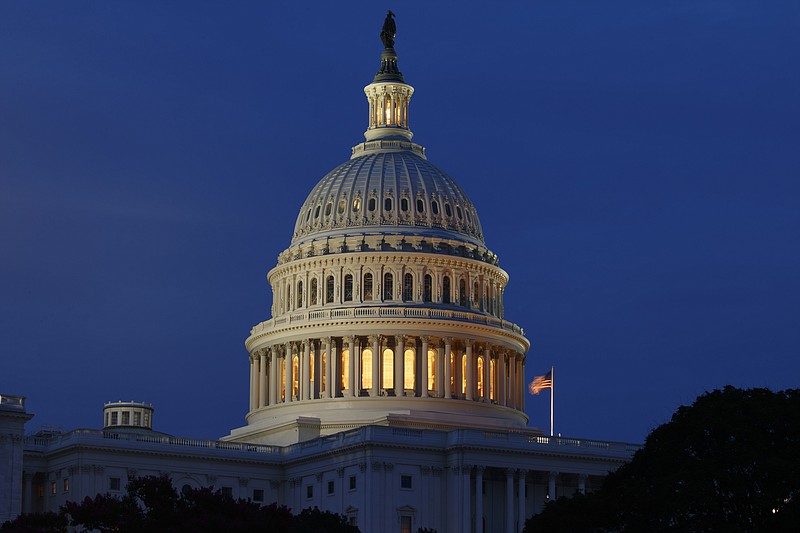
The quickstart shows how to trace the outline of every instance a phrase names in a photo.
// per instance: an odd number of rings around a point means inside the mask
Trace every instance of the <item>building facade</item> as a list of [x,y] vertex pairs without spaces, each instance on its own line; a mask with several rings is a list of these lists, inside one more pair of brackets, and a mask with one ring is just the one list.
[[368,101],[368,126],[364,141],[352,148],[351,158],[321,179],[301,206],[290,244],[267,277],[272,290],[271,318],[253,327],[246,341],[250,380],[247,423],[219,441],[179,438],[153,430],[153,407],[135,402],[115,402],[104,406],[103,429],[40,433],[24,437],[24,424],[30,417],[20,396],[0,396],[0,522],[23,512],[57,510],[64,502],[102,493],[121,494],[130,476],[169,474],[177,488],[210,486],[234,497],[266,503],[277,501],[298,511],[309,506],[344,514],[365,533],[384,531],[412,532],[421,527],[456,533],[516,532],[553,497],[592,489],[602,477],[631,457],[636,445],[547,436],[526,424],[524,367],[530,343],[519,326],[506,320],[503,302],[508,276],[486,245],[477,210],[456,181],[426,159],[425,148],[413,142],[409,123],[412,89],[398,68],[393,22],[389,16],[384,27],[380,70],[364,90]]

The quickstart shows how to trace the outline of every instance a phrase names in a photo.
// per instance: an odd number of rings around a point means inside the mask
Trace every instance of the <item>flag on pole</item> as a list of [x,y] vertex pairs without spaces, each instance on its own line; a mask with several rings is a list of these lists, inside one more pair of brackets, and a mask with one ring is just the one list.
[[540,376],[536,376],[533,381],[529,385],[529,389],[530,393],[536,395],[540,392],[545,389],[553,389],[553,375],[552,368],[547,374]]

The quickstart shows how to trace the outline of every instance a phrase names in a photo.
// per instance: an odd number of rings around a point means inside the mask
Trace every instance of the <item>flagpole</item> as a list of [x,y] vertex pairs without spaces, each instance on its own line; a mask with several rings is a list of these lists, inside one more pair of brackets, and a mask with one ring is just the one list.
[[551,384],[550,391],[551,389],[550,411],[550,436],[553,437],[554,435],[554,367],[551,366]]

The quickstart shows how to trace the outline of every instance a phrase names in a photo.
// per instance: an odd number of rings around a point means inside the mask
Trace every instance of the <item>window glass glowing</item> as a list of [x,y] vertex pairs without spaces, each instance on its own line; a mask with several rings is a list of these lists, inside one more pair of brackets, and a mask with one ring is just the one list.
[[415,351],[409,348],[405,350],[404,355],[404,389],[415,389]]
[[394,377],[393,373],[394,369],[393,350],[388,348],[383,350],[382,363],[383,375],[382,384],[382,388],[386,389],[390,389],[394,387]]
[[373,364],[372,351],[370,348],[366,348],[362,351],[361,372],[361,378],[362,388],[367,389],[372,389],[372,362]]
[[342,390],[350,388],[349,375],[349,348],[344,348],[341,352],[341,359],[340,363],[341,373],[341,379],[340,381]]
[[361,199],[357,197],[353,201],[353,211],[359,211],[361,206]]

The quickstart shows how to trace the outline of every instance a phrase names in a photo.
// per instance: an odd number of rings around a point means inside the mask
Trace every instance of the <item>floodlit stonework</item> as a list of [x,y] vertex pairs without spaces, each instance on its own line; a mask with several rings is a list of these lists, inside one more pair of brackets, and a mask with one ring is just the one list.
[[593,489],[604,476],[630,458],[637,445],[548,436],[526,424],[524,368],[530,344],[521,328],[505,318],[503,299],[509,277],[487,247],[476,208],[454,180],[427,160],[424,148],[412,142],[408,116],[413,88],[402,79],[393,47],[387,44],[381,55],[381,69],[366,90],[369,112],[366,140],[352,148],[351,158],[321,179],[301,206],[290,244],[267,276],[272,290],[271,318],[253,327],[246,341],[250,379],[247,424],[218,441],[176,437],[153,430],[153,406],[135,401],[104,404],[102,429],[40,432],[24,437],[24,423],[31,418],[21,397],[0,395],[0,522],[24,512],[56,511],[61,504],[101,493],[123,494],[128,477],[169,474],[177,488],[210,486],[234,497],[287,505],[295,511],[314,506],[346,515],[363,532],[415,532],[421,527],[454,533],[516,532],[551,498]]

